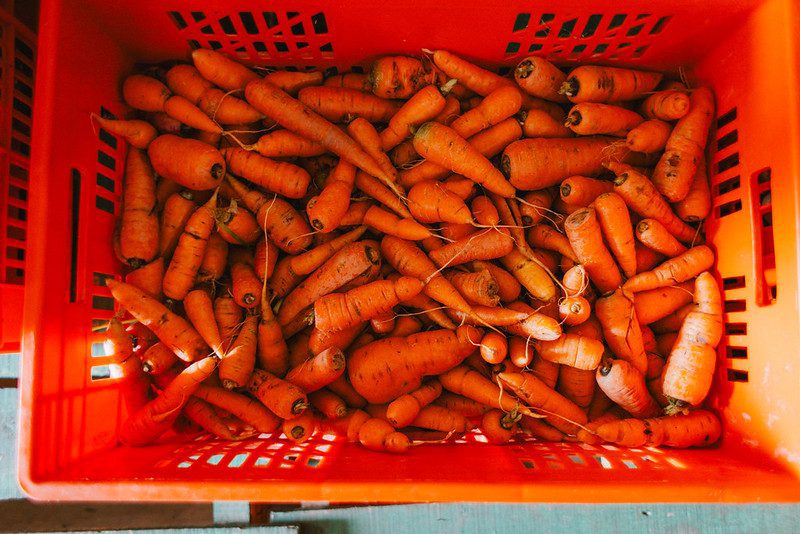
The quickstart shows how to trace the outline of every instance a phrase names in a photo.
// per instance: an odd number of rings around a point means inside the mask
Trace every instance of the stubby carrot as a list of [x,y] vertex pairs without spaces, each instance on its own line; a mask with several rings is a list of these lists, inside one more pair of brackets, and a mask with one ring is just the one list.
[[579,66],[572,70],[559,91],[568,97],[571,102],[615,102],[636,99],[653,90],[661,80],[662,76],[660,73],[601,66]]
[[209,190],[218,186],[225,175],[226,163],[221,153],[215,148],[199,141],[170,134],[164,134],[152,141],[148,148],[148,155],[154,170],[161,176],[172,180],[190,189],[197,190]]

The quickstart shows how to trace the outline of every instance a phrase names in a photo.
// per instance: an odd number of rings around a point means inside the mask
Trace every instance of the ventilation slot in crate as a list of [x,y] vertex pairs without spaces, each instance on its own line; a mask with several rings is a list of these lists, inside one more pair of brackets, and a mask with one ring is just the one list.
[[709,142],[715,150],[709,168],[712,172],[711,180],[712,190],[714,194],[714,214],[716,218],[720,219],[741,211],[743,206],[741,195],[741,178],[739,174],[740,157],[738,150],[739,133],[736,124],[737,110],[735,107],[717,118],[716,140]]
[[[556,60],[565,59],[572,61],[596,61],[600,59],[619,59],[640,60],[668,26],[671,16],[648,13],[635,15],[629,14],[590,14],[583,16],[557,15],[553,13],[535,13],[525,12],[517,14],[512,30],[512,36],[505,49],[505,58],[510,59],[521,59],[525,55],[533,53],[550,57]],[[567,46],[566,40],[574,41],[580,39],[579,43]]]
[[306,60],[333,59],[335,46],[329,32],[328,20],[323,12],[271,11],[260,12],[208,13],[197,11],[173,11],[168,14],[181,35],[193,49],[207,48],[219,51],[248,62],[261,65],[268,61],[286,59],[296,63]]
[[777,282],[775,248],[773,230],[773,223],[771,181],[771,168],[764,168],[754,173],[751,177],[752,212],[754,220],[754,231],[756,270],[757,274],[756,283],[756,305],[763,306],[773,304],[777,297]]

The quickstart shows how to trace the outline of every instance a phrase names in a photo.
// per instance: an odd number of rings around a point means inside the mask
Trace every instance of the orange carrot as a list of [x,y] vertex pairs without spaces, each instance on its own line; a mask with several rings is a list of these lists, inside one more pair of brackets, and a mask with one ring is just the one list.
[[711,268],[715,259],[713,251],[707,245],[700,245],[689,249],[683,253],[666,261],[651,271],[640,273],[629,279],[623,287],[630,292],[638,292],[662,287],[683,282]]
[[686,252],[687,248],[683,245],[673,236],[669,232],[661,223],[653,219],[644,219],[636,225],[636,236],[640,242],[659,253],[670,258],[674,257]]
[[506,357],[508,350],[508,343],[504,335],[496,332],[489,332],[483,336],[480,345],[480,354],[487,363],[494,364],[502,362]]
[[491,273],[488,270],[484,269],[471,273],[454,271],[446,272],[445,276],[453,285],[465,298],[469,302],[474,305],[491,306],[496,306],[500,303],[499,289],[497,283]]
[[517,113],[520,109],[522,102],[520,91],[511,85],[499,87],[490,93],[475,107],[463,114],[452,122],[450,126],[461,138],[468,138],[501,122]]
[[519,297],[521,290],[521,286],[517,280],[506,270],[490,262],[477,260],[472,263],[472,267],[477,274],[483,271],[488,271],[491,277],[493,285],[496,285],[496,293],[501,301],[506,302],[510,302],[515,300]]
[[653,119],[644,122],[633,128],[627,133],[626,140],[627,147],[632,151],[649,153],[663,151],[672,130],[672,126],[664,121]]
[[567,102],[567,98],[558,91],[566,80],[566,75],[557,67],[542,57],[534,56],[528,56],[517,65],[514,71],[514,77],[517,83],[523,91],[532,96],[545,99],[550,101],[563,103]]
[[254,266],[257,276],[262,280],[269,280],[275,269],[279,253],[277,246],[269,239],[261,238],[256,245],[254,260]]
[[468,207],[461,199],[437,182],[431,181],[425,181],[417,184],[412,187],[408,194],[409,208],[414,218],[421,223],[449,222],[467,224],[472,222],[472,217]]
[[282,427],[283,433],[291,440],[296,443],[303,443],[313,436],[319,426],[319,422],[316,416],[307,411],[295,418],[284,420]]
[[349,123],[346,129],[347,133],[361,146],[368,155],[376,161],[388,179],[382,179],[382,183],[401,199],[404,195],[403,189],[397,185],[397,171],[383,148],[380,135],[372,124],[362,117],[357,117]]
[[[444,328],[452,330],[456,330],[456,325],[445,312],[442,305],[435,301],[424,293],[420,293],[415,297],[404,302],[404,306],[420,310],[423,315],[430,323],[435,324]],[[456,298],[461,294],[457,293],[451,297]]]
[[366,226],[360,226],[347,233],[337,237],[332,240],[309,251],[291,258],[289,263],[291,271],[297,275],[301,276],[309,274],[317,269],[341,249],[360,238],[366,230]]
[[135,148],[130,148],[127,156],[125,176],[125,185],[123,191],[123,201],[119,241],[120,251],[127,264],[137,268],[154,259],[158,253],[159,243],[158,233],[159,229],[158,216],[156,212],[155,181],[152,170],[143,152]]
[[368,79],[372,93],[382,98],[405,99],[411,97],[425,86],[436,82],[437,74],[429,68],[426,68],[419,59],[403,56],[384,56],[374,61],[368,75]]
[[236,200],[232,200],[227,208],[218,209],[215,214],[215,218],[220,236],[226,241],[232,244],[237,244],[241,245],[254,243],[258,239],[262,232],[253,214],[249,212],[246,208],[238,206]]
[[540,440],[550,442],[560,442],[564,441],[564,433],[563,433],[544,421],[530,417],[523,416],[518,425],[524,432]]
[[177,246],[164,277],[163,290],[166,297],[176,300],[182,300],[194,284],[205,253],[205,249],[212,231],[214,223],[213,218],[216,207],[217,196],[216,191],[207,203],[197,209],[188,220],[179,239]]
[[437,330],[415,334],[405,338],[387,338],[373,342],[352,352],[348,362],[349,379],[357,391],[369,401],[375,403],[387,402],[416,389],[421,385],[423,376],[439,374],[459,364],[474,348],[480,337],[479,331],[471,326],[460,326],[456,333],[449,330]]
[[214,314],[214,304],[208,292],[202,289],[196,289],[188,293],[184,300],[184,307],[187,317],[197,331],[203,339],[212,349],[216,355],[222,358],[225,352],[223,340],[217,323]]
[[529,415],[533,413],[519,405],[519,401],[507,392],[503,392],[497,384],[466,365],[459,365],[439,376],[439,380],[444,388],[451,392],[490,407],[498,408],[507,411],[516,411]]
[[690,110],[690,97],[684,92],[676,90],[662,90],[651,94],[641,104],[642,115],[649,119],[659,119],[663,121],[670,121],[680,119]]
[[690,95],[690,110],[675,126],[666,144],[666,148],[653,173],[653,183],[658,191],[664,195],[670,202],[678,202],[686,197],[691,187],[692,182],[705,149],[711,122],[714,116],[714,99],[712,91],[706,87],[700,87],[693,90]]
[[540,261],[536,261],[530,258],[518,250],[514,249],[504,256],[501,260],[506,269],[510,272],[531,295],[540,300],[546,301],[550,301],[554,299],[556,295],[556,288],[549,274],[542,265]]
[[659,264],[665,259],[662,255],[643,245],[637,241],[634,246],[636,255],[636,272],[639,273],[651,270]]
[[522,111],[518,115],[524,136],[530,138],[566,138],[575,136],[574,132],[563,124],[566,120],[565,112],[558,107],[558,110],[552,111],[537,109],[530,109],[526,111]]
[[533,341],[534,346],[541,357],[551,362],[587,370],[593,370],[599,365],[604,349],[602,342],[588,337],[567,333],[555,340],[537,340]]
[[254,150],[263,156],[271,158],[302,157],[320,156],[326,152],[325,147],[318,143],[305,138],[288,130],[277,130],[266,134],[260,137],[254,144],[245,146],[246,150]]
[[149,145],[158,135],[157,129],[148,122],[143,120],[118,120],[105,118],[92,112],[91,118],[97,122],[99,126],[114,135],[120,136],[133,148],[145,150]]
[[603,292],[612,291],[621,285],[622,281],[619,271],[610,253],[603,243],[601,230],[594,208],[584,208],[575,212],[567,218],[564,224],[564,228],[570,243],[578,259],[584,266],[592,282]]
[[496,444],[504,444],[509,442],[517,429],[517,423],[521,416],[511,413],[507,414],[497,409],[493,409],[485,413],[482,418],[480,425],[482,433],[487,439],[489,443]]
[[559,305],[559,314],[566,324],[571,325],[577,325],[582,323],[587,320],[591,312],[591,307],[588,301],[583,296],[571,296],[563,299]]
[[353,72],[349,72],[328,77],[323,83],[323,85],[328,86],[347,88],[356,89],[364,91],[371,91],[372,84],[367,74]]
[[223,340],[223,349],[226,350],[230,347],[238,332],[242,319],[243,310],[236,303],[232,296],[223,293],[214,300],[214,316]]
[[542,190],[529,192],[525,194],[521,199],[525,202],[520,202],[521,224],[528,226],[534,224],[538,224],[544,218],[551,207],[553,202],[553,197],[549,190],[543,188]]
[[451,411],[444,407],[430,404],[422,407],[416,417],[411,421],[410,425],[417,428],[422,428],[440,431],[460,435],[464,433],[470,426],[465,417],[459,413]]
[[505,197],[511,197],[515,196],[515,190],[495,167],[477,150],[468,142],[449,127],[433,122],[429,122],[422,125],[414,135],[414,146],[416,151],[427,160],[473,180],[489,190]]
[[256,219],[269,236],[273,243],[286,253],[296,254],[305,249],[311,244],[311,229],[300,214],[286,201],[276,196],[268,198],[254,189],[249,189],[242,183],[228,175],[227,179],[233,188],[241,197],[244,203],[251,212],[256,214]]
[[257,401],[247,396],[220,388],[201,384],[196,389],[194,396],[228,412],[240,419],[262,433],[272,433],[280,426],[280,419]]
[[187,99],[178,95],[172,95],[164,103],[163,111],[168,115],[176,119],[189,127],[210,133],[219,134],[223,131],[220,125],[203,112],[204,111],[193,104]]
[[198,270],[197,282],[202,282],[215,281],[222,277],[225,271],[227,265],[228,251],[228,243],[220,236],[219,232],[214,232],[209,238],[201,264]]
[[618,357],[631,363],[636,370],[643,374],[646,372],[647,362],[642,340],[641,332],[633,304],[633,298],[628,292],[622,289],[618,289],[612,293],[595,301],[595,314],[602,326],[605,339],[613,353]]
[[437,266],[442,267],[446,265],[454,266],[470,262],[474,260],[489,260],[503,257],[513,250],[514,243],[506,228],[488,228],[474,233],[466,237],[438,248],[430,252],[429,256]]
[[441,384],[438,380],[434,379],[425,383],[417,389],[409,393],[402,395],[390,403],[387,408],[386,413],[388,421],[396,428],[401,428],[407,426],[412,423],[420,412],[421,409],[430,404],[442,393],[442,388]]
[[694,281],[687,281],[673,286],[668,286],[646,291],[638,292],[635,297],[634,306],[639,323],[644,325],[653,323],[665,317],[691,302],[693,293]]
[[411,129],[415,128],[426,121],[433,120],[445,109],[446,101],[439,89],[434,85],[429,85],[416,92],[397,112],[390,120],[386,128],[381,132],[380,137],[382,150],[387,152],[398,145],[412,134]]
[[381,181],[374,177],[360,171],[356,173],[355,182],[355,186],[364,193],[373,198],[399,215],[404,218],[410,218],[411,214],[399,197]]
[[254,369],[256,357],[257,329],[257,317],[249,314],[245,319],[233,344],[221,360],[219,368],[219,376],[224,387],[229,390],[246,386]]
[[257,307],[261,301],[261,296],[262,282],[258,277],[253,267],[253,259],[250,253],[241,249],[235,249],[231,251],[230,260],[230,266],[231,288],[236,303],[240,306],[246,309],[252,309]]
[[698,406],[707,395],[711,385],[716,362],[716,348],[722,336],[722,304],[718,285],[713,276],[707,272],[703,272],[696,278],[694,299],[698,309],[689,313],[684,320],[677,338],[668,358],[663,373],[663,392],[670,400],[670,404],[667,408],[667,413],[675,413],[690,405]]
[[319,71],[314,71],[306,72],[298,71],[294,72],[290,71],[279,70],[266,74],[263,78],[291,95],[296,95],[302,88],[322,85],[323,81],[323,73]]
[[410,439],[402,433],[395,431],[393,427],[387,422],[381,419],[375,418],[370,418],[362,424],[358,430],[358,439],[362,446],[370,450],[395,453],[405,453],[411,445]]
[[314,228],[324,233],[330,232],[337,228],[339,222],[346,212],[349,206],[349,201],[354,185],[356,167],[341,159],[326,181],[325,187],[318,196],[314,197],[308,202],[306,210],[309,220]]
[[578,426],[587,422],[586,414],[578,406],[547,386],[531,373],[513,373],[501,372],[497,376],[501,383],[513,391],[534,410],[539,409],[543,410],[547,422],[563,432],[573,434],[577,432]]
[[711,207],[711,198],[706,167],[705,158],[702,157],[697,160],[697,169],[693,178],[689,191],[684,199],[674,204],[673,207],[676,214],[683,220],[687,222],[696,222],[705,219],[709,214]]
[[463,86],[455,85],[445,99],[445,108],[432,120],[449,126],[459,115],[461,111],[461,102],[453,93],[458,90],[458,88]]
[[583,266],[579,264],[577,264],[565,272],[562,279],[562,284],[566,291],[567,296],[578,296],[582,295],[586,292],[588,285],[588,277]]
[[432,235],[428,228],[412,219],[400,219],[395,215],[377,206],[372,205],[364,214],[363,223],[368,226],[385,234],[393,235],[400,238],[414,241],[424,239]]
[[196,204],[192,200],[194,195],[189,191],[185,191],[170,195],[165,204],[162,214],[162,222],[159,234],[160,238],[159,251],[161,256],[167,258],[171,256],[178,242],[179,238],[186,223],[196,208]]
[[464,86],[474,92],[482,96],[486,96],[495,90],[503,86],[511,85],[515,87],[514,82],[479,67],[461,58],[450,52],[442,50],[437,50],[433,52],[433,60],[437,67],[450,79],[456,79]]
[[332,347],[324,350],[315,356],[290,369],[286,375],[285,380],[292,383],[300,388],[307,393],[318,390],[334,381],[344,372],[345,366],[345,362],[344,355],[341,350],[335,347]]
[[249,81],[259,79],[257,75],[248,68],[220,53],[209,49],[196,49],[191,54],[195,66],[202,76],[214,84],[225,90],[243,89]]
[[221,150],[227,164],[229,171],[250,181],[272,192],[280,194],[289,198],[301,198],[305,195],[311,179],[309,173],[300,167],[286,162],[278,162],[241,148],[226,148]]
[[581,102],[572,107],[564,124],[577,134],[582,135],[612,135],[618,137],[625,137],[630,130],[641,124],[644,120],[639,114],[621,107],[593,102]]
[[645,384],[644,374],[624,360],[608,360],[597,369],[596,377],[598,385],[608,397],[626,411],[635,417],[641,418],[657,416],[661,410],[659,405],[650,395]]
[[656,334],[675,333],[680,329],[683,322],[687,315],[692,312],[697,310],[697,306],[693,303],[689,303],[679,308],[673,312],[658,320],[651,323],[651,328]]
[[584,65],[571,70],[559,93],[565,94],[572,103],[587,102],[614,102],[637,99],[652,91],[661,80],[662,74],[660,73],[602,66],[594,66]]
[[[374,205],[371,201],[364,199],[351,199],[350,205],[347,211],[340,221],[340,227],[355,226],[363,224],[364,216],[369,208]],[[364,173],[356,173],[360,175]]]
[[533,247],[541,248],[554,251],[577,262],[578,258],[573,250],[567,237],[560,233],[552,227],[542,224],[533,225],[528,231],[527,236],[528,243]]
[[613,192],[602,194],[595,199],[594,206],[599,223],[606,240],[618,263],[627,277],[634,276],[637,268],[635,243],[633,237],[632,226],[627,207],[623,198]]
[[444,407],[452,411],[458,413],[468,418],[472,418],[481,416],[491,408],[477,401],[445,391],[432,403]]
[[718,418],[713,413],[702,410],[697,410],[684,415],[676,415],[642,420],[628,419],[606,423],[596,429],[597,434],[605,441],[611,442],[628,447],[640,447],[644,446],[653,447],[661,445],[678,448],[711,446],[719,439],[721,432],[721,426]]
[[344,400],[340,397],[327,389],[324,388],[308,394],[308,398],[313,406],[328,419],[337,419],[347,415],[348,407]]
[[148,155],[155,172],[161,176],[174,181],[188,188],[196,190],[208,190],[217,187],[225,174],[226,165],[221,153],[215,148],[196,140],[184,138],[169,134],[164,134],[152,141],[148,148]]
[[124,422],[120,431],[120,441],[127,446],[142,446],[147,445],[155,441],[170,428],[184,406],[201,382],[210,376],[216,367],[216,358],[208,357],[195,362],[180,373],[161,393],[157,398],[151,401],[132,415]]
[[353,117],[357,116],[362,117],[371,122],[388,122],[401,106],[392,100],[386,100],[359,90],[326,86],[312,86],[300,90],[297,97],[299,101],[313,111],[331,122],[346,123]]
[[601,194],[613,191],[613,182],[601,180],[580,176],[572,176],[563,181],[559,189],[561,200],[573,206],[587,207]]
[[584,410],[587,410],[592,401],[594,395],[596,382],[595,379],[595,371],[578,369],[570,366],[562,366],[559,371],[559,375],[557,391]]
[[696,231],[678,218],[672,211],[669,205],[660,195],[651,181],[644,175],[628,166],[609,164],[609,168],[617,174],[615,181],[615,192],[620,195],[631,210],[643,217],[655,219],[667,228],[669,232],[681,241],[688,242],[694,238]]
[[345,133],[298,101],[268,82],[259,80],[249,82],[245,90],[246,99],[257,109],[280,124],[285,128],[312,141],[320,143],[328,150],[355,165],[367,173],[385,180],[391,178],[384,175],[378,164],[361,149],[358,144]]
[[162,283],[164,271],[164,261],[161,256],[149,263],[128,273],[125,277],[125,282],[141,290],[157,300],[160,300],[162,295]]
[[145,111],[156,112],[163,111],[166,101],[170,98],[171,94],[170,90],[161,82],[149,76],[138,74],[134,74],[125,79],[122,86],[122,95],[126,104],[132,108]]
[[247,386],[250,393],[252,394],[276,415],[284,419],[290,419],[303,413],[308,406],[307,398],[305,394],[298,386],[260,369],[255,369]]

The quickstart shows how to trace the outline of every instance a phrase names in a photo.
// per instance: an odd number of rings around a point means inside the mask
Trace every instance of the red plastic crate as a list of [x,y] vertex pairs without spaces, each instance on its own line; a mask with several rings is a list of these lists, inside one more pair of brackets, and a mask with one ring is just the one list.
[[[44,1],[31,190],[30,251],[23,332],[20,475],[24,490],[37,499],[86,500],[421,501],[787,501],[800,499],[800,429],[796,423],[800,335],[798,304],[798,178],[800,171],[798,12],[794,0],[727,0],[704,4],[689,0],[649,2],[569,0],[549,3],[419,0],[410,3],[291,1],[160,1],[50,0]],[[509,67],[529,52],[543,54],[564,65],[580,61],[687,71],[692,82],[710,84],[717,96],[718,118],[710,139],[709,166],[715,205],[707,225],[709,242],[719,251],[718,271],[724,290],[727,323],[711,402],[725,420],[722,444],[710,450],[631,449],[527,442],[505,447],[489,446],[473,433],[459,444],[416,447],[405,456],[386,456],[322,435],[298,447],[273,435],[234,444],[204,439],[131,449],[116,445],[116,433],[125,414],[115,380],[106,377],[107,360],[91,327],[111,317],[113,304],[103,279],[122,271],[109,246],[119,196],[125,148],[121,141],[91,128],[89,112],[125,113],[118,91],[121,78],[137,64],[184,57],[196,46],[215,48],[254,65],[347,70],[384,53],[418,54],[422,48],[445,48],[490,66]]]
[[18,352],[21,333],[23,294],[25,278],[25,257],[27,246],[27,227],[28,185],[29,179],[36,37],[34,33],[5,10],[0,9],[0,210],[0,296],[0,352]]

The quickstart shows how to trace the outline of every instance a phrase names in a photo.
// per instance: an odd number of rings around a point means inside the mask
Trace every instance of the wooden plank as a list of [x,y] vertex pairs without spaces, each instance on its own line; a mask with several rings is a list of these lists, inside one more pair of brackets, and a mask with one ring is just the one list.
[[330,534],[365,532],[372,534],[418,534],[422,532],[449,532],[463,534],[483,534],[487,532],[502,532],[506,534],[526,534],[532,532],[568,532],[597,534],[627,532],[700,532],[704,533],[751,532],[798,532],[800,505],[653,505],[492,505],[470,504],[421,504],[409,505],[357,507],[320,510],[300,510],[271,513],[273,524],[298,524],[301,529]]

